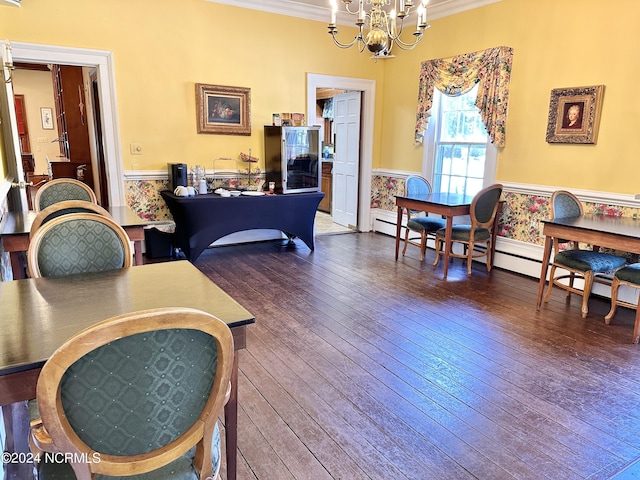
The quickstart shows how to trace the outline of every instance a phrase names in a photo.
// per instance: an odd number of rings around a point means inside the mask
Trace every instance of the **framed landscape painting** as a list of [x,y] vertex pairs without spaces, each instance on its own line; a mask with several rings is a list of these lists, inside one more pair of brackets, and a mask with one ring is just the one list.
[[226,134],[237,135],[251,135],[250,114],[250,88],[203,84],[197,83],[196,88],[196,94],[198,129],[198,133]]
[[596,144],[603,97],[604,85],[595,85],[597,86],[552,89],[551,94],[546,141],[550,143]]

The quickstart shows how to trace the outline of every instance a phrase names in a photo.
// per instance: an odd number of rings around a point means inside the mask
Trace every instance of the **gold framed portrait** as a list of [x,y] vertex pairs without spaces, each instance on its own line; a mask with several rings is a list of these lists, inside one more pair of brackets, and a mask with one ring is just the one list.
[[546,140],[549,143],[596,144],[600,120],[604,89],[604,84],[595,86],[552,89],[551,94]]

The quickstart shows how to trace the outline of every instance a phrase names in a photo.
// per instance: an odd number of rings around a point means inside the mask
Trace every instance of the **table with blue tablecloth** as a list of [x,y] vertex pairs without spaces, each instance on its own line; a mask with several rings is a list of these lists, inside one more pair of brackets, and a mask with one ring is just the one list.
[[256,229],[272,229],[281,231],[290,238],[300,238],[312,251],[314,248],[314,227],[316,210],[325,193],[319,192],[276,195],[242,195],[235,197],[225,197],[215,194],[198,195],[191,197],[176,196],[171,191],[162,191],[161,195],[173,216],[176,226],[174,237],[174,245],[181,249],[189,260],[193,262],[212,243],[232,233]]

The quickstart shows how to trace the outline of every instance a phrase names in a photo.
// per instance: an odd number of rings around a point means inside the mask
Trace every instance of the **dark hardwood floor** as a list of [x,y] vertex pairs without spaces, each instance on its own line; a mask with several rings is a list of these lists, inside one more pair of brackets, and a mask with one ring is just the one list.
[[461,260],[453,261],[446,281],[442,279],[442,267],[432,267],[433,251],[420,264],[417,248],[409,248],[406,257],[394,262],[394,238],[375,233],[317,236],[314,253],[299,241],[297,249],[285,249],[272,242],[208,249],[195,265],[257,317],[248,330],[248,348],[240,352],[238,466],[238,479],[347,479],[609,479],[640,457],[640,346],[630,344],[634,312],[621,308],[610,326],[603,324],[609,301],[592,298],[588,318],[580,318],[580,299],[574,295],[568,303],[563,292],[555,290],[549,303],[536,313],[537,280],[498,270],[487,273],[484,265],[475,263],[470,279]]

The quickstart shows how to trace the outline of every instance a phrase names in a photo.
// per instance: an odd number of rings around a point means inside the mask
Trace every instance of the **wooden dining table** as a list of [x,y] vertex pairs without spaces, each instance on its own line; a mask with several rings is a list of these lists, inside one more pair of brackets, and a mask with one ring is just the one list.
[[[0,237],[5,252],[9,252],[12,271],[14,280],[25,278],[25,259],[24,254],[29,248],[29,233],[33,222],[38,212],[31,211],[7,212],[4,216],[0,225]],[[106,208],[112,217],[125,231],[134,245],[134,264],[139,266],[143,264],[142,247],[142,240],[144,240],[144,227],[149,223],[137,215],[128,206],[113,206]]]
[[[443,275],[446,279],[448,271],[453,222],[453,218],[457,216],[469,215],[473,196],[441,192],[434,192],[426,195],[406,196],[396,196],[397,214],[397,224],[395,250],[395,259],[398,260],[402,224],[403,212],[405,208],[418,211],[422,211],[443,216],[446,220],[446,225],[444,259],[444,270]],[[495,236],[496,230],[494,227],[493,232],[494,237],[492,243],[492,262],[495,243]]]
[[540,310],[543,296],[554,238],[589,244],[596,250],[602,247],[630,253],[640,254],[640,220],[629,217],[620,217],[605,215],[585,215],[573,217],[559,218],[551,220],[543,220],[543,235],[545,236],[544,247],[537,299],[536,310]]
[[40,369],[55,350],[76,333],[103,320],[126,313],[161,307],[191,307],[210,313],[227,323],[233,335],[236,353],[233,364],[230,399],[225,408],[225,424],[227,467],[227,479],[235,479],[237,450],[237,412],[238,350],[246,347],[246,326],[255,322],[253,316],[187,260],[137,266],[111,271],[52,278],[25,279],[0,283],[0,303],[2,311],[0,318],[0,405],[7,405],[35,398],[36,385]]

